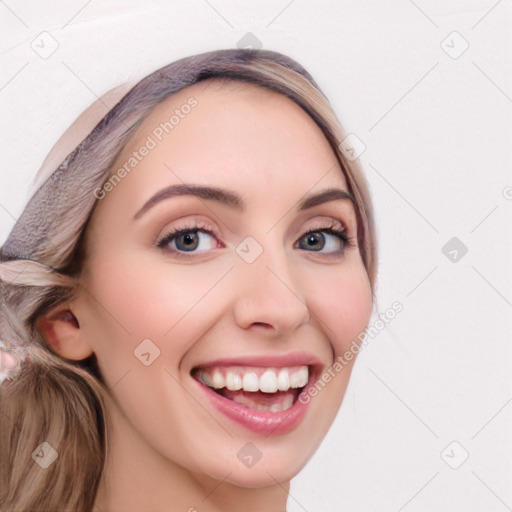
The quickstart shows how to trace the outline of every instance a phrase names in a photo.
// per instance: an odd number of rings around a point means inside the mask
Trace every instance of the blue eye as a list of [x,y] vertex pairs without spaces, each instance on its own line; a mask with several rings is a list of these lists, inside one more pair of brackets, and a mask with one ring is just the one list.
[[183,252],[200,252],[210,250],[214,248],[216,244],[213,234],[209,231],[197,228],[191,229],[182,229],[176,230],[168,234],[156,244],[159,247],[166,247],[174,251]]
[[[172,231],[164,236],[157,242],[157,246],[170,251],[177,255],[184,255],[184,253],[199,253],[211,250],[218,246],[217,238],[213,232],[205,228],[196,226],[189,228],[183,228]],[[325,228],[308,230],[296,243],[299,249],[308,251],[317,252],[324,254],[330,254],[343,253],[346,248],[351,246],[351,242],[349,237],[345,231],[329,227]]]
[[326,228],[324,229],[310,230],[306,233],[298,240],[299,248],[305,250],[317,252],[334,253],[343,251],[349,243],[349,238],[345,232],[330,228]]

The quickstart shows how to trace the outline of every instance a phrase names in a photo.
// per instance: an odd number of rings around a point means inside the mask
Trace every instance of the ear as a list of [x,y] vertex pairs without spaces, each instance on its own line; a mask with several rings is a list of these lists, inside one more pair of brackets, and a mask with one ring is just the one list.
[[37,318],[35,326],[40,333],[54,352],[65,359],[76,360],[82,360],[92,355],[93,351],[90,345],[87,341],[76,317],[72,312],[70,304],[65,304]]

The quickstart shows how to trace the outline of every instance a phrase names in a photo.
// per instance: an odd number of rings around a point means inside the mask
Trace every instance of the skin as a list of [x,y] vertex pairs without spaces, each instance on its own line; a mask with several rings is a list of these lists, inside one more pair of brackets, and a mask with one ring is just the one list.
[[[331,201],[300,212],[295,207],[304,196],[331,187],[347,190],[346,180],[326,139],[311,118],[289,98],[250,84],[222,83],[211,80],[186,88],[157,106],[144,121],[112,166],[116,170],[173,111],[194,95],[199,104],[106,197],[98,202],[86,232],[87,257],[78,296],[64,306],[78,322],[66,321],[66,314],[47,324],[48,336],[63,356],[78,359],[94,352],[110,394],[107,404],[111,428],[108,433],[108,455],[96,501],[98,511],[284,511],[291,478],[300,471],[324,438],[340,408],[355,359],[312,400],[303,421],[290,434],[265,436],[248,430],[219,413],[198,391],[190,373],[196,365],[224,357],[288,354],[299,350],[314,354],[326,369],[343,354],[369,321],[372,305],[370,284],[357,245],[357,224],[354,208],[348,200]],[[243,212],[217,202],[186,195],[161,201],[134,221],[135,214],[158,190],[180,183],[211,185],[238,193],[245,203]],[[198,252],[172,253],[177,246],[157,247],[157,240],[174,228],[195,227],[198,221],[214,231],[216,236],[202,235]],[[297,245],[308,229],[326,227],[343,225],[353,244],[345,248],[334,235],[325,234],[326,249],[315,251]],[[234,249],[250,234],[264,250],[252,264],[246,263]],[[151,339],[161,352],[151,365],[145,367],[133,353],[144,339]],[[242,465],[236,454],[247,442],[255,443],[263,457],[252,469]]]

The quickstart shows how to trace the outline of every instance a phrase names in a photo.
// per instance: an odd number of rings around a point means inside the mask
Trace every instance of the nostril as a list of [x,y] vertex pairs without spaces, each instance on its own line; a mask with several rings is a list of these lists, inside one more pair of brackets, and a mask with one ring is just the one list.
[[273,328],[273,326],[267,323],[263,322],[254,322],[252,325],[265,328]]

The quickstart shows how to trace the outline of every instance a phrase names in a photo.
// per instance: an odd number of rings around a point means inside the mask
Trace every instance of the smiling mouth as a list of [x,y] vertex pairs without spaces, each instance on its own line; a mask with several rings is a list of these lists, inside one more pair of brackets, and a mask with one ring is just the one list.
[[297,400],[299,395],[310,379],[310,367],[304,365],[285,367],[245,367],[241,366],[197,368],[192,371],[192,376],[197,380],[220,395],[251,409],[275,412],[285,411],[293,406]]

